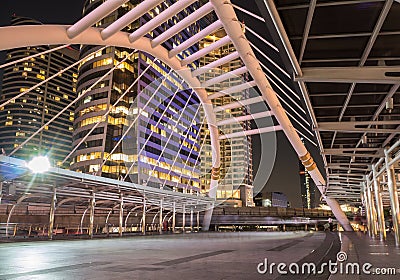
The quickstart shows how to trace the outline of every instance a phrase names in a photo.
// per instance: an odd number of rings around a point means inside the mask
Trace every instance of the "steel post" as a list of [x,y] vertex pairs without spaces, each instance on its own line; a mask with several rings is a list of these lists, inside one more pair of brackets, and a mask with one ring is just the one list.
[[374,200],[373,199],[372,192],[371,187],[372,189],[371,183],[368,177],[367,178],[367,185],[366,183],[367,191],[367,198],[369,203],[371,223],[372,236],[375,237],[377,234],[377,218]]
[[90,205],[89,222],[89,227],[88,234],[91,239],[93,236],[94,230],[94,225],[95,207],[95,194],[93,190],[92,192],[92,196],[90,200]]
[[142,220],[142,234],[145,235],[146,233],[146,199],[147,198],[143,197],[143,205]]
[[373,234],[371,223],[371,216],[369,204],[367,193],[366,183],[363,184],[363,189],[362,193],[363,197],[365,211],[367,219],[367,223],[368,233],[371,238]]
[[118,232],[120,237],[122,236],[123,232],[123,210],[124,204],[123,195],[121,192],[120,196],[119,219],[119,225]]
[[185,204],[183,204],[182,220],[182,232],[185,233],[185,229],[186,215],[185,216],[186,212],[185,214],[186,209],[185,208]]
[[190,230],[192,233],[193,229],[193,209],[190,209]]
[[48,236],[49,240],[52,240],[53,238],[53,234],[54,222],[56,206],[56,187],[54,187],[53,190],[53,194],[50,207],[49,222]]
[[173,209],[172,224],[172,232],[175,233],[176,219],[176,203],[174,200],[173,205]]
[[389,163],[391,160],[391,158],[386,148],[385,151],[385,163],[387,175],[388,183],[388,187],[390,198],[390,200],[392,215],[393,228],[395,237],[396,246],[400,246],[400,234],[399,230],[400,226],[399,223],[400,221],[399,202],[396,183],[395,173],[393,165],[389,167]]
[[159,233],[162,234],[163,230],[163,199],[161,199],[160,202],[159,220]]
[[386,238],[385,220],[383,206],[381,190],[379,179],[377,176],[376,164],[373,164],[372,167],[373,182],[374,188],[374,192],[378,219],[379,231],[379,235],[381,240],[385,240]]
[[200,227],[200,212],[197,212],[197,216],[196,214],[197,218],[196,216],[197,224],[197,230],[199,233]]

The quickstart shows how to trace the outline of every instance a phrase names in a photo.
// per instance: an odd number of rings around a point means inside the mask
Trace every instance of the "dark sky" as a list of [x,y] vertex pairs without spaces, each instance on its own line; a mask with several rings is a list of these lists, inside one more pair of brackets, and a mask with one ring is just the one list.
[[[12,14],[34,18],[44,23],[55,24],[71,24],[77,21],[80,17],[82,10],[84,0],[70,0],[66,1],[42,0],[0,0],[0,26],[9,25]],[[277,132],[277,138],[278,146],[275,165],[270,177],[263,191],[280,191],[285,193],[288,197],[292,207],[301,207],[300,188],[300,183],[298,173],[298,158],[288,141],[282,132]],[[255,137],[253,142],[255,153],[259,151],[259,137]],[[314,147],[314,158],[317,158],[317,151]],[[256,168],[258,161],[255,156],[255,162]],[[263,166],[261,166],[259,171],[263,172]],[[5,55],[0,53],[0,62],[2,59],[1,55]]]
[[21,16],[31,17],[44,23],[49,23],[70,24],[78,20],[82,12],[84,0],[69,0],[65,1],[49,0],[2,0],[0,3],[0,26],[8,25],[12,14],[14,14]]

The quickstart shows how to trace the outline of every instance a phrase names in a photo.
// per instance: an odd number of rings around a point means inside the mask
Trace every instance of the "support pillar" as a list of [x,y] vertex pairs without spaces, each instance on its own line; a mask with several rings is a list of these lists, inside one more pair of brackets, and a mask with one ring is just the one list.
[[160,201],[159,222],[159,233],[162,234],[163,232],[163,199],[160,200]]
[[380,240],[385,240],[386,238],[385,220],[384,213],[381,190],[379,179],[377,176],[376,164],[373,164],[372,167],[373,182],[375,199],[378,219],[379,231]]
[[175,233],[176,219],[176,203],[174,200],[173,205],[173,209],[172,224],[172,232]]
[[202,227],[202,231],[209,231],[209,229],[211,222],[213,212],[214,204],[213,202],[212,204],[208,205],[207,208],[204,213]]
[[123,208],[124,204],[123,199],[123,195],[121,192],[120,196],[119,219],[119,227],[118,232],[120,237],[122,236],[123,232]]
[[193,209],[190,209],[190,230],[192,233],[193,229]]
[[371,216],[369,204],[368,198],[367,194],[366,183],[363,183],[363,188],[362,193],[365,211],[367,219],[367,223],[368,233],[371,238],[372,236],[372,231],[371,220]]
[[3,194],[2,196],[3,186],[3,182],[0,182],[0,205],[1,203],[2,198]]
[[196,216],[198,217],[196,217],[197,223],[197,232],[199,232],[200,228],[200,212],[197,212]]
[[146,199],[147,198],[143,197],[143,206],[142,221],[142,234],[145,235],[146,233]]
[[93,237],[94,229],[94,225],[95,207],[95,194],[93,190],[92,192],[92,196],[90,200],[90,202],[89,225],[88,234],[91,239]]
[[367,177],[367,182],[366,186],[367,190],[367,196],[370,212],[371,225],[372,237],[378,236],[377,235],[377,218],[376,211],[372,194],[372,192],[371,188],[372,188],[370,180]]
[[185,213],[186,215],[185,211],[186,212],[185,208],[185,204],[183,204],[183,208],[182,219],[182,232],[185,233],[185,224],[186,220]]
[[393,166],[389,166],[389,161],[390,163],[391,159],[387,151],[387,149],[385,149],[385,163],[387,175],[388,183],[388,188],[390,197],[390,201],[392,214],[393,227],[395,238],[396,246],[400,246],[400,235],[399,231],[400,225],[399,226],[400,219],[399,202],[396,183],[395,173],[394,168]]
[[53,190],[53,194],[50,206],[49,223],[48,236],[49,240],[52,240],[53,238],[54,219],[55,215],[56,205],[56,187],[54,187]]

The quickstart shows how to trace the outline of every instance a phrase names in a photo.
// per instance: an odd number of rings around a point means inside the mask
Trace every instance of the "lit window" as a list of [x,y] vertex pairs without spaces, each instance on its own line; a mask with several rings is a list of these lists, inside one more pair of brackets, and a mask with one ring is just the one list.
[[7,126],[12,126],[13,125],[13,121],[8,121],[4,124]]

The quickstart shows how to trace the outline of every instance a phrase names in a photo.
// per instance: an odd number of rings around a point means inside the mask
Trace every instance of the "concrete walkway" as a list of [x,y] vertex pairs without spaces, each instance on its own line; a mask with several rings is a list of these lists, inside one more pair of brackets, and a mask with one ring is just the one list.
[[[306,279],[308,275],[281,275],[277,273],[275,268],[272,275],[268,272],[264,274],[257,273],[257,266],[267,258],[269,264],[283,262],[287,264],[294,262],[300,264],[307,262],[314,262],[318,264],[329,259],[336,259],[336,254],[340,248],[338,233],[310,232],[211,232],[160,236],[138,236],[134,237],[90,240],[46,241],[7,243],[0,244],[0,279],[173,279],[274,279],[278,278],[299,279]],[[308,279],[327,279],[332,276],[328,274],[312,276]],[[259,268],[264,269],[263,264]],[[357,241],[352,244],[358,245]]]

